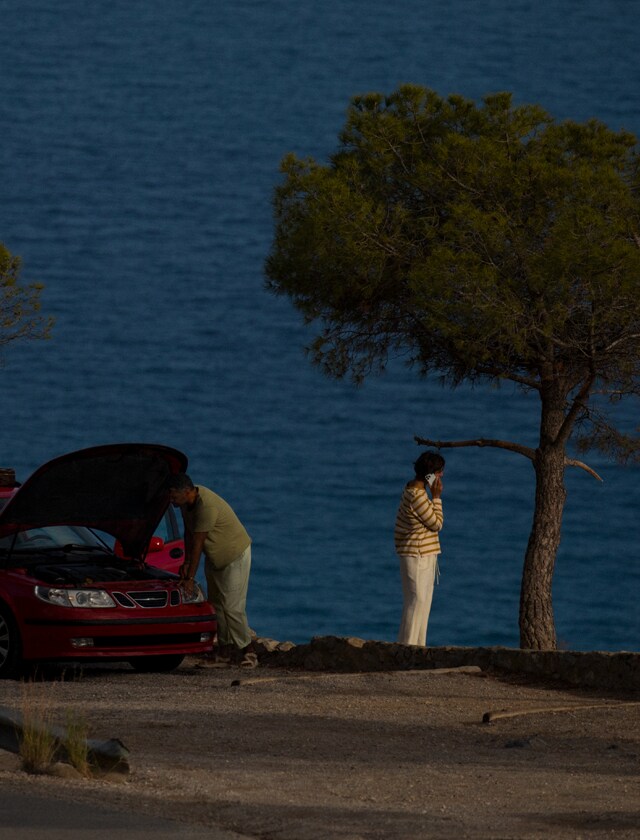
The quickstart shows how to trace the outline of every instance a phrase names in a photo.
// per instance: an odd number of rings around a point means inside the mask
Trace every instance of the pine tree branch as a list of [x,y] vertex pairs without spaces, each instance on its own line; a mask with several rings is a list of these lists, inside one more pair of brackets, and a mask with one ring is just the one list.
[[490,447],[499,448],[514,452],[528,458],[533,462],[536,457],[536,451],[532,448],[511,442],[502,440],[478,438],[479,439],[460,441],[436,441],[422,438],[414,435],[414,439],[418,445],[431,446],[438,448],[451,448],[475,446],[480,447]]
[[575,459],[565,457],[565,465],[579,467],[587,472],[599,481],[603,481],[602,477],[594,470],[590,467],[584,463]]
[[573,430],[574,425],[579,412],[586,407],[591,389],[596,379],[594,371],[584,381],[577,395],[573,400],[557,435],[556,440],[564,446],[568,440]]
[[[458,441],[438,441],[422,438],[416,435],[414,439],[417,445],[434,447],[438,449],[445,448],[454,448],[474,446],[481,447],[488,447],[500,448],[520,454],[528,458],[533,462],[536,457],[536,450],[513,442],[491,439],[485,439],[481,438],[472,440]],[[603,481],[600,475],[594,470],[583,462],[565,456],[564,462],[566,466],[574,466],[583,469],[598,480]]]

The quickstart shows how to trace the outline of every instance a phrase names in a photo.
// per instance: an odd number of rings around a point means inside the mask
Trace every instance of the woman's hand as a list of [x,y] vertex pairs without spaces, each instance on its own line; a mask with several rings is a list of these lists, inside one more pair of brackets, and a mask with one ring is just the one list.
[[443,488],[441,476],[436,474],[434,481],[431,487],[432,499],[438,499],[441,497]]

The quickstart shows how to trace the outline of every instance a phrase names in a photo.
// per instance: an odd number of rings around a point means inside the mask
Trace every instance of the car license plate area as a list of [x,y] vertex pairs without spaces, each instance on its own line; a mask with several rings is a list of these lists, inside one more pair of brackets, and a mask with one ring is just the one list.
[[155,648],[182,645],[201,644],[201,631],[181,633],[143,635],[137,634],[102,637],[94,637],[93,649],[97,650],[105,648]]

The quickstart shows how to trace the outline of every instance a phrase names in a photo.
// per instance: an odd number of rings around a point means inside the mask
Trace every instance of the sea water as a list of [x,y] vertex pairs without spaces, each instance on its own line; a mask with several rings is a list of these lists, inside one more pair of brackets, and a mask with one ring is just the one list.
[[[509,89],[517,102],[539,103],[558,119],[601,119],[612,128],[640,132],[638,100],[638,3],[627,0],[484,0],[289,2],[189,0],[174,2],[3,0],[0,33],[0,190],[0,241],[24,259],[23,279],[44,282],[43,312],[57,318],[51,340],[6,346],[0,377],[0,466],[13,466],[22,480],[43,461],[77,448],[115,441],[157,441],[185,450],[193,478],[228,498],[255,540],[248,616],[259,634],[301,642],[317,634],[346,634],[388,640],[395,638],[402,602],[392,538],[396,504],[418,452],[413,435],[446,440],[492,437],[536,445],[537,401],[510,388],[442,389],[437,381],[423,381],[396,359],[386,374],[356,389],[350,383],[329,381],[308,363],[302,350],[312,337],[288,302],[265,293],[263,267],[273,234],[271,200],[281,158],[289,152],[324,160],[335,150],[350,96],[367,91],[390,92],[406,81],[479,100],[484,94]],[[447,449],[440,585],[436,591],[429,631],[430,644],[518,645],[519,580],[533,509],[533,470],[525,458],[498,449]],[[576,468],[567,473],[568,498],[554,584],[554,603],[560,644],[577,649],[639,649],[638,468],[619,468],[596,454],[585,459],[605,480],[601,483]],[[629,429],[637,426],[636,408],[628,406],[620,417]]]

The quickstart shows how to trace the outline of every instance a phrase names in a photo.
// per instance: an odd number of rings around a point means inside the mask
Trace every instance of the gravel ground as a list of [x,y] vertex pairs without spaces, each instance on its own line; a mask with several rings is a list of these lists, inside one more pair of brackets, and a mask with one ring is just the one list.
[[[119,738],[131,752],[131,772],[122,783],[24,776],[6,754],[0,765],[0,783],[79,801],[92,801],[203,826],[220,827],[244,837],[302,840],[373,838],[637,838],[640,834],[640,705],[631,699],[502,679],[480,673],[420,671],[355,674],[310,673],[261,668],[252,671],[197,668],[190,658],[172,675],[139,675],[124,666],[95,667],[65,673],[33,687],[45,694],[61,724],[70,710],[88,720],[91,738]],[[24,689],[18,682],[0,682],[0,704],[19,709]],[[483,723],[485,713],[516,713]]]

